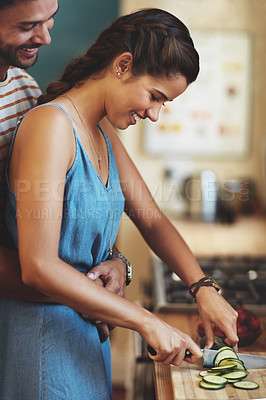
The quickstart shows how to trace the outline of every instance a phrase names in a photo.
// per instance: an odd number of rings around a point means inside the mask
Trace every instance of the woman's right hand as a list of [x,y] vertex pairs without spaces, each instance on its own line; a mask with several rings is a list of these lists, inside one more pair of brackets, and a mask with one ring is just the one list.
[[[163,321],[156,317],[155,323],[152,328],[148,331],[140,333],[147,342],[156,352],[154,356],[149,353],[150,358],[155,361],[161,362],[166,365],[171,364],[178,366],[182,363],[183,359],[184,360],[190,363],[195,363],[198,359],[202,357],[203,355],[198,345],[192,340],[190,336],[175,328],[169,325]],[[185,358],[185,351],[188,349],[193,355],[189,358]]]

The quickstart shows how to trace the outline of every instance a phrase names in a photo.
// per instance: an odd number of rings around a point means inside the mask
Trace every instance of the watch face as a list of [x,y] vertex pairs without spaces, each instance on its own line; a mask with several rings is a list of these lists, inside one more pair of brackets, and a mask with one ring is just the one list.
[[129,285],[130,281],[131,283],[132,277],[132,265],[130,264],[129,263],[126,267],[126,285]]

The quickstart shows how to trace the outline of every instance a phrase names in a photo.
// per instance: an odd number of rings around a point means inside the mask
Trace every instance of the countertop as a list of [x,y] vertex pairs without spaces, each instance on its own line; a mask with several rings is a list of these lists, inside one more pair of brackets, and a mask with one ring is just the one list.
[[239,216],[234,223],[230,224],[222,223],[209,223],[179,218],[170,218],[172,223],[180,233],[195,255],[200,256],[218,256],[231,255],[240,256],[244,255],[251,256],[266,256],[266,216],[259,215],[251,216]]
[[[154,380],[156,395],[156,400],[173,400],[174,398],[172,383],[171,379],[170,366],[166,366],[160,363],[154,362]],[[196,330],[197,325],[201,318],[197,315],[186,315],[182,313],[178,314],[177,313],[173,314],[156,313],[159,317],[168,323],[183,331],[187,333],[198,343],[199,343],[200,338]],[[266,316],[261,316],[260,318],[262,326],[262,333],[258,339],[252,344],[248,346],[239,348],[239,352],[246,352],[250,353],[255,352],[266,352]]]
[[[263,257],[266,256],[266,216],[258,215],[256,216],[239,216],[235,222],[231,224],[217,223],[208,223],[179,218],[170,218],[172,223],[180,233],[196,257],[205,256],[209,257],[218,256],[229,256],[227,255]],[[200,318],[198,314],[170,313],[155,313],[162,319],[168,323],[187,333],[199,344],[200,337],[197,333],[196,328]],[[173,400],[174,398],[170,371],[170,367],[159,363],[154,363],[154,378],[157,400]],[[262,327],[262,334],[252,345],[240,348],[240,352],[266,352],[266,316],[260,316]]]

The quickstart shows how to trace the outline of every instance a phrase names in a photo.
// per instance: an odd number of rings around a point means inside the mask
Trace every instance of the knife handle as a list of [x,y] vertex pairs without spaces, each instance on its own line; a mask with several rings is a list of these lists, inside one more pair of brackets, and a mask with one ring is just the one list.
[[[157,353],[153,347],[148,344],[147,347],[148,352],[153,356],[156,356],[157,354]],[[185,358],[191,358],[192,354],[188,349],[186,349],[185,354]]]

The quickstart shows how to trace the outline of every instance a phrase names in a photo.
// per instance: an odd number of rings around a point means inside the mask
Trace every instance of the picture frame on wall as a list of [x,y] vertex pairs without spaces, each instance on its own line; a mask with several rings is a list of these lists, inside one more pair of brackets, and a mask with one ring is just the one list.
[[178,155],[200,157],[242,158],[248,154],[250,145],[251,95],[251,38],[248,32],[238,31],[195,30],[191,32],[195,46],[200,56],[200,72],[196,81],[192,83],[184,93],[172,102],[166,103],[166,107],[162,107],[159,119],[155,124],[146,119],[144,129],[144,148],[150,154],[162,156],[167,155]]

